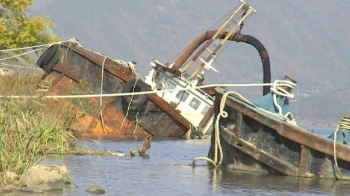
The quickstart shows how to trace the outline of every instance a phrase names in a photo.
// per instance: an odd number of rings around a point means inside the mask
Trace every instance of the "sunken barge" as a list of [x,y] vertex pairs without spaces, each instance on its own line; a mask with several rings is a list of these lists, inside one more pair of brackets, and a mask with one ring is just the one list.
[[253,172],[281,174],[289,176],[323,178],[342,180],[350,180],[350,116],[344,116],[342,117],[333,134],[327,137],[322,137],[309,130],[299,126],[290,111],[290,99],[294,98],[292,91],[296,85],[296,81],[290,77],[286,76],[283,80],[278,80],[265,86],[263,92],[263,96],[252,102],[251,102],[238,93],[233,91],[229,91],[219,87],[215,88],[215,108],[214,117],[215,129],[212,133],[211,144],[207,157],[200,157],[195,159],[193,163],[195,166],[195,161],[199,159],[203,159],[207,160],[209,165],[216,167],[223,167],[234,170],[239,170]]
[[75,40],[55,44],[48,48],[38,60],[36,64],[44,70],[43,80],[50,81],[52,92],[56,95],[86,95],[86,97],[72,98],[73,105],[81,111],[82,115],[76,121],[75,125],[72,129],[84,136],[108,135],[121,136],[143,136],[152,135],[158,137],[181,137],[192,138],[209,136],[213,129],[214,109],[214,88],[196,88],[203,84],[205,71],[212,70],[217,71],[212,65],[218,53],[228,41],[244,42],[255,47],[258,51],[263,63],[265,75],[264,82],[269,82],[270,78],[268,54],[262,44],[252,36],[240,34],[246,19],[256,11],[248,4],[241,0],[240,5],[218,29],[205,32],[198,37],[188,46],[180,57],[173,63],[165,65],[157,61],[150,62],[151,71],[144,78],[137,73],[134,62],[125,62],[121,60],[116,60],[84,48]]
[[345,116],[341,120],[336,130],[333,134],[326,138],[321,137],[306,129],[297,125],[292,114],[289,110],[289,99],[293,97],[292,90],[296,84],[296,81],[287,76],[284,80],[274,82],[270,92],[266,92],[262,97],[253,102],[250,102],[238,93],[220,88],[216,88],[215,103],[215,131],[212,132],[211,144],[208,156],[210,162],[216,167],[220,166],[235,170],[240,170],[254,172],[271,173],[294,176],[339,179],[344,180],[350,180],[350,118]]
[[[72,103],[84,114],[75,123],[73,129],[78,132],[84,137],[111,134],[121,136],[145,136],[149,134],[157,136],[177,137],[185,134],[190,128],[190,123],[172,106],[156,94],[150,94],[146,95],[128,95],[120,97],[116,96],[72,99]],[[112,59],[99,54],[82,47],[79,43],[71,41],[53,45],[45,51],[37,61],[37,65],[41,67],[45,72],[43,79],[51,81],[51,88],[55,95],[85,95],[108,94],[125,93],[147,91],[151,91],[151,88],[142,81],[135,69],[135,63]]]

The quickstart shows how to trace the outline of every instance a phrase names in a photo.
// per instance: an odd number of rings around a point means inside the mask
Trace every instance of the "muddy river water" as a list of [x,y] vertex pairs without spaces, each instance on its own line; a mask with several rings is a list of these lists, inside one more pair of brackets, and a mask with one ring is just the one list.
[[[124,195],[236,195],[330,195],[350,195],[350,182],[334,181],[334,180],[302,178],[274,175],[261,174],[233,171],[228,171],[224,169],[207,169],[205,161],[197,161],[198,166],[194,168],[190,165],[195,157],[207,155],[210,144],[210,139],[203,139],[201,140],[157,140],[152,142],[152,147],[148,150],[149,157],[134,157],[126,156],[122,157],[104,156],[74,156],[70,155],[62,157],[48,158],[41,163],[46,164],[64,164],[70,169],[72,180],[77,186],[65,189],[64,191],[56,191],[45,193],[1,193],[5,196],[17,196],[55,195],[59,196],[82,195],[93,195],[85,191],[93,185],[99,185],[105,189],[105,196]],[[117,150],[129,154],[129,150],[135,150],[143,144],[141,139],[127,140],[99,140],[100,144],[85,141],[81,141],[81,145],[94,149]],[[317,128],[316,132],[322,135],[326,135],[330,133],[328,129]]]

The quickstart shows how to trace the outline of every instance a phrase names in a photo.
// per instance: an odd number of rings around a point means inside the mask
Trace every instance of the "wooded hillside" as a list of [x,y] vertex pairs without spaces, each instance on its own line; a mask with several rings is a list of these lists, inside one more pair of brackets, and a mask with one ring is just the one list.
[[[337,123],[341,116],[345,114],[350,115],[349,89],[350,79],[350,23],[348,19],[350,15],[350,1],[340,1],[334,2],[326,0],[285,0],[281,1],[265,0],[247,0],[257,11],[244,26],[242,33],[254,36],[264,44],[270,56],[272,75],[273,79],[282,79],[284,75],[288,75],[296,79],[298,87],[294,92],[298,101],[292,103],[292,112],[296,114],[297,118],[310,122],[324,122]],[[163,63],[173,62],[183,49],[199,35],[208,30],[239,4],[239,0],[221,0],[217,1],[203,0],[190,1],[178,0],[150,0],[146,1],[128,0],[86,0],[82,1],[60,0],[37,0],[31,8],[31,14],[46,14],[56,25],[55,32],[65,40],[75,36],[83,46],[114,58],[129,61],[134,60],[139,63],[137,68],[143,76],[149,71],[148,62],[157,59]],[[219,76],[216,72],[208,72],[206,83],[260,83],[262,79],[262,71],[260,59],[256,50],[250,46],[242,43],[231,43],[213,64],[220,72]],[[257,98],[261,93],[261,89],[236,89],[251,100]]]

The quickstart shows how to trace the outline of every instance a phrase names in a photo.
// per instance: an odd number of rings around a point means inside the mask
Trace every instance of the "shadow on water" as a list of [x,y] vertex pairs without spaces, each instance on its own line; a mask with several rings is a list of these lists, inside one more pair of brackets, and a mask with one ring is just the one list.
[[350,192],[350,182],[301,178],[233,171],[228,171],[224,169],[209,169],[206,165],[206,161],[197,161],[198,166],[194,168],[190,165],[195,157],[207,155],[210,144],[210,139],[198,140],[157,140],[152,142],[152,147],[148,150],[149,158],[128,156],[129,150],[135,150],[143,144],[141,139],[126,140],[100,140],[101,145],[92,142],[82,141],[80,145],[90,148],[96,148],[120,151],[128,155],[122,157],[104,156],[105,157],[88,155],[78,156],[69,155],[49,158],[43,161],[42,164],[64,164],[70,169],[72,180],[78,187],[68,188],[63,191],[57,191],[45,193],[35,193],[31,194],[21,193],[1,193],[5,196],[39,196],[48,195],[52,196],[89,195],[85,190],[96,184],[102,186],[106,191],[105,196],[114,195],[229,195],[348,195]]

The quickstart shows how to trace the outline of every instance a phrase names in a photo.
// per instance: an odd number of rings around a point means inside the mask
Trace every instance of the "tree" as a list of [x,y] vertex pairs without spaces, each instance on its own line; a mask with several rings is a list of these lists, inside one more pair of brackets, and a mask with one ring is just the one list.
[[20,48],[21,47],[31,46],[54,42],[59,40],[58,36],[50,32],[49,29],[55,25],[50,21],[48,17],[44,16],[36,16],[30,17],[26,14],[28,7],[34,3],[34,0],[0,0],[0,49]]

